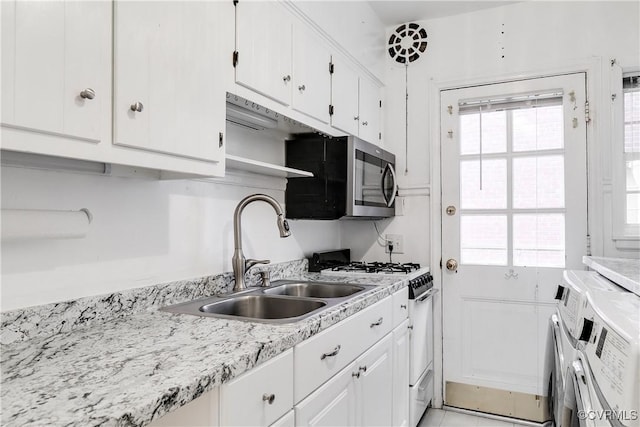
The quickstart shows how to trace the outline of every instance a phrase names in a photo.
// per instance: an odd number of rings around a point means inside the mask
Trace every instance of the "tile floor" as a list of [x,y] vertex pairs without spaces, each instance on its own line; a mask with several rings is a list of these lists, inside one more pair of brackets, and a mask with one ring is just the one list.
[[418,427],[520,427],[520,425],[509,422],[501,421],[483,417],[464,414],[452,411],[429,408],[418,425]]

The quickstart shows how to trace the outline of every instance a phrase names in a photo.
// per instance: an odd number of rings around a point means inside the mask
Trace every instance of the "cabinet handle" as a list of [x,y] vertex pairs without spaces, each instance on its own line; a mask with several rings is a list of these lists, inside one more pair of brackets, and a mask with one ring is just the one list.
[[406,309],[407,309],[407,305],[403,304],[399,306],[401,307],[399,308]]
[[357,372],[352,372],[352,377],[358,378],[360,377],[360,373],[359,371]]
[[80,97],[84,99],[88,99],[90,100],[94,99],[96,95],[95,91],[91,88],[86,88],[86,89],[80,92]]
[[287,75],[283,77],[283,80],[285,83],[290,81],[291,80],[291,76],[289,75]]
[[355,121],[359,120],[359,116],[354,116],[354,120],[357,120]]
[[369,124],[367,123],[369,122],[366,121],[362,122],[363,127],[364,126],[367,126]]
[[130,107],[131,111],[138,112],[142,112],[144,107],[142,103],[140,102],[136,102],[136,103],[131,105]]
[[328,353],[323,353],[321,357],[321,360],[323,360],[328,357],[332,357],[337,355],[339,352],[341,348],[341,345],[337,345],[333,351]]
[[370,328],[374,328],[373,327],[381,325],[383,322],[383,317],[379,318],[377,322],[371,323]]
[[299,91],[303,91],[307,88],[306,87],[304,84],[298,87]]
[[265,394],[267,393],[263,394],[262,399],[264,401],[271,405],[274,402],[275,398],[275,394]]

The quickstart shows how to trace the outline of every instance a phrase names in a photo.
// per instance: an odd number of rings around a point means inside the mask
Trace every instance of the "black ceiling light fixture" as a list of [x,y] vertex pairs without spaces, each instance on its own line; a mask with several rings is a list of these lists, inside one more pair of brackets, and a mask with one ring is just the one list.
[[427,33],[425,29],[416,23],[406,23],[397,27],[390,36],[388,43],[388,53],[392,60],[405,66],[405,175],[408,174],[408,96],[408,65],[420,59],[426,51],[427,45]]

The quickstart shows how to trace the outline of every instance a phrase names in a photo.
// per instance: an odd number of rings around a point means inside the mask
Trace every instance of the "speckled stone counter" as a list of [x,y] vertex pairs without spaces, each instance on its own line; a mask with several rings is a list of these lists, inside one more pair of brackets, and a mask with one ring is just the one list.
[[612,258],[588,256],[583,256],[583,263],[590,268],[596,271],[613,282],[640,296],[640,259],[632,259]]
[[[171,314],[153,309],[134,311],[105,320],[95,321],[91,325],[52,335],[44,334],[2,345],[1,366],[2,379],[1,390],[2,407],[1,424],[6,426],[45,425],[88,426],[139,426],[187,403],[211,389],[224,383],[400,289],[407,285],[404,280],[379,277],[322,277],[323,281],[375,284],[379,286],[348,301],[296,323],[276,325]],[[291,278],[318,279],[318,274],[298,273]]]

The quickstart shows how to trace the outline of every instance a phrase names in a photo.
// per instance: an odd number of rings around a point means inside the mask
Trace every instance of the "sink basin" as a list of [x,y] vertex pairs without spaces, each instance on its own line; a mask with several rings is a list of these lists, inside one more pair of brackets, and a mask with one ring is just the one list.
[[216,297],[209,297],[160,308],[160,310],[171,313],[268,323],[290,323],[302,320],[315,314],[340,304],[356,296],[360,293],[375,288],[375,285],[354,284],[292,280],[279,280],[272,282],[272,287],[264,288],[252,288],[232,294]]
[[264,294],[279,295],[286,295],[300,297],[327,298],[340,298],[352,295],[367,289],[363,286],[337,283],[307,282],[294,282],[274,286],[263,290]]
[[259,319],[284,319],[297,317],[311,312],[325,306],[326,302],[313,299],[279,298],[267,295],[244,295],[204,305],[198,309],[203,313]]

